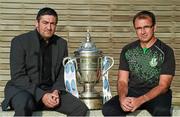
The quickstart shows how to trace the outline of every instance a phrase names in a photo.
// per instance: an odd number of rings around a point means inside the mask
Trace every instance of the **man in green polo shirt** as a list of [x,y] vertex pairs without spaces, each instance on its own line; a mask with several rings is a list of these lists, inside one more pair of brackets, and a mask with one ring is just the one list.
[[154,33],[156,29],[156,24],[155,17],[153,13],[148,11],[141,11],[134,16],[133,23],[138,38],[139,39],[127,45],[122,49],[120,57],[120,61],[118,79],[118,95],[114,97],[103,105],[102,111],[104,116],[124,116],[139,109],[146,109],[151,115],[156,116],[171,116],[170,108],[171,110],[172,93],[170,87],[173,77],[175,74],[175,61],[173,49],[164,43],[156,37],[155,37]]

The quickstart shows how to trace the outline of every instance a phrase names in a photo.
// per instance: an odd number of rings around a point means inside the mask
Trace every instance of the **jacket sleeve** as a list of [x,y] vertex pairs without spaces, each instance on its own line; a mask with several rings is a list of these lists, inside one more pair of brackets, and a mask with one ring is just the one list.
[[10,57],[10,63],[11,77],[11,81],[13,85],[17,88],[21,90],[25,90],[27,91],[34,96],[35,96],[36,101],[39,101],[44,94],[46,92],[42,90],[35,85],[37,84],[33,84],[30,79],[30,78],[27,73],[26,62],[25,58],[27,54],[26,50],[22,47],[24,46],[22,42],[22,38],[16,37],[12,40],[11,44]]
[[[63,63],[63,59],[61,59],[60,63],[60,67],[58,71],[57,78],[52,88],[52,90],[57,89],[58,90],[62,90],[60,91],[65,90],[64,75],[64,67],[62,61]],[[68,56],[68,53],[67,42],[65,41],[64,51],[61,53],[63,57],[61,58],[64,58]]]

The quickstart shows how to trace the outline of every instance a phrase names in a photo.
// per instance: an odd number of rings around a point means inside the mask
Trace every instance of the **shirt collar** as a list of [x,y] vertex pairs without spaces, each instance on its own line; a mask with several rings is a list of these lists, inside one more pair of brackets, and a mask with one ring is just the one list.
[[[36,28],[36,32],[38,36],[39,41],[41,42],[45,42],[45,41],[37,30]],[[49,44],[53,43],[53,38],[54,34],[48,41],[49,41],[48,45]]]

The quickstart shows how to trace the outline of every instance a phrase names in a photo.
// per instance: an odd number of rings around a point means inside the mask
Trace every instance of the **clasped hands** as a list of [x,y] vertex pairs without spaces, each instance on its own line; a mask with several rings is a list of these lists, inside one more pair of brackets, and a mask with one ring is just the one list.
[[52,91],[54,92],[44,94],[43,98],[42,96],[42,101],[44,105],[48,108],[53,108],[59,105],[60,101],[59,91],[57,90]]
[[126,112],[133,112],[142,104],[142,100],[140,98],[136,97],[124,97],[120,99],[119,98],[121,108]]

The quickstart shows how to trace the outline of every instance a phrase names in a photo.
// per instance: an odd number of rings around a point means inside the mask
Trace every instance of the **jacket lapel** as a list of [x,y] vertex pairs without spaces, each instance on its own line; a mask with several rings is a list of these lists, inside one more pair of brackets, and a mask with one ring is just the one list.
[[42,77],[42,58],[40,50],[40,46],[39,37],[36,30],[32,31],[33,34],[31,35],[34,36],[30,39],[32,39],[32,43],[34,50],[35,53],[38,57],[38,66],[40,71],[39,74],[39,80],[38,78],[39,81],[37,82],[40,82]]
[[57,42],[58,41],[54,39],[55,43],[53,43],[52,48],[52,80],[55,81],[56,68],[57,64],[58,57],[59,53],[58,55],[59,51]]

